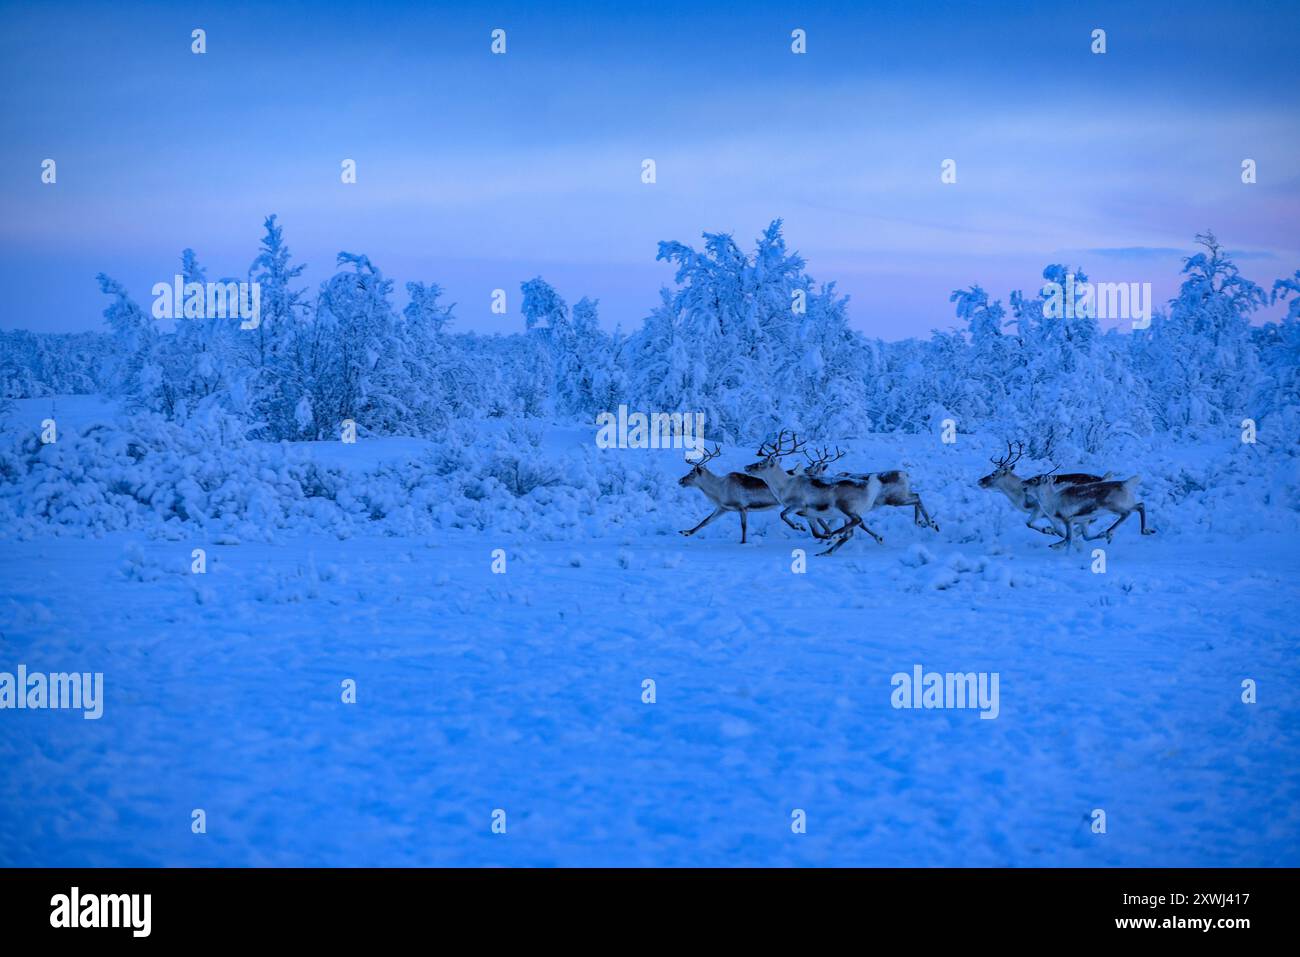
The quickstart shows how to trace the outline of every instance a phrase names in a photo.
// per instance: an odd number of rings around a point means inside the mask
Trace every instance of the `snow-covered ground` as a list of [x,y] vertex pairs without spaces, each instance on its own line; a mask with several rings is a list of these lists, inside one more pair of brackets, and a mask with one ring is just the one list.
[[[1134,516],[1106,549],[1106,572],[1094,574],[1091,550],[1055,553],[996,496],[973,486],[987,466],[988,442],[942,447],[927,436],[883,436],[850,446],[849,468],[906,465],[944,530],[915,529],[903,510],[872,513],[884,546],[860,536],[831,558],[819,558],[771,512],[752,516],[748,546],[730,515],[689,540],[676,535],[709,512],[700,493],[670,485],[649,511],[634,482],[604,510],[506,533],[446,523],[422,532],[397,522],[238,535],[250,520],[58,535],[25,533],[0,539],[0,670],[103,671],[106,703],[100,721],[54,710],[0,712],[0,865],[1300,865],[1300,630],[1295,617],[1300,560],[1293,509],[1257,503],[1288,483],[1285,471],[1251,476],[1252,506],[1232,512],[1201,487],[1210,459],[1245,453],[1208,448],[1152,450],[1141,463],[1158,535],[1140,538]],[[999,674],[999,716],[984,721],[976,710],[896,710],[891,704],[893,674],[923,670]],[[426,442],[396,440],[301,449],[333,469],[400,468],[430,453]],[[558,460],[590,454],[590,431],[552,429],[538,447]],[[642,479],[681,476],[680,452],[602,453],[644,459]],[[194,547],[208,550],[207,574],[190,573]],[[792,549],[808,548],[807,573],[794,573]],[[192,810],[206,811],[207,834],[191,833]],[[1257,683],[1258,703],[1242,703],[1243,680]],[[344,680],[356,680],[356,704],[341,701]],[[792,833],[794,810],[806,811],[807,833]],[[506,834],[492,833],[494,810],[506,811]],[[728,450],[727,467],[750,460],[745,450]],[[1106,812],[1106,833],[1093,833],[1094,810]],[[496,548],[506,551],[505,573],[492,572]],[[644,680],[655,681],[655,703],[643,703]],[[1128,461],[1077,465],[1123,470]]]

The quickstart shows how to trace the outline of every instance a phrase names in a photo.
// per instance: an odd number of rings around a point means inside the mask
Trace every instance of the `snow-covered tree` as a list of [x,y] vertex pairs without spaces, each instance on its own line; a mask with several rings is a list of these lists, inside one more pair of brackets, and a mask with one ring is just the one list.
[[463,340],[454,340],[443,331],[453,322],[453,305],[441,305],[442,288],[435,283],[408,282],[406,287],[411,300],[404,309],[401,330],[404,345],[401,354],[407,380],[413,384],[410,399],[413,426],[421,433],[444,428],[454,419],[472,417],[480,412],[483,402],[484,383],[472,349],[466,351]]
[[711,433],[726,439],[751,439],[783,426],[819,431],[830,426],[865,430],[865,390],[858,373],[866,351],[847,327],[845,300],[835,294],[834,285],[817,286],[805,272],[802,258],[786,250],[780,219],[763,231],[752,257],[741,251],[729,234],[706,234],[702,253],[679,242],[660,242],[658,258],[677,264],[676,289],[661,292],[661,302],[629,345],[632,391],[644,405],[667,411],[705,411]]
[[1069,276],[1079,285],[1089,282],[1085,272],[1055,263],[1043,270],[1044,287],[1032,298],[1015,292],[1011,298],[1017,333],[1017,354],[1008,373],[1011,413],[1032,455],[1058,461],[1085,461],[1120,435],[1143,435],[1148,429],[1145,388],[1130,372],[1115,332],[1103,335],[1092,309],[1077,308],[1078,303],[1060,309],[1059,290],[1069,287]]
[[113,298],[103,314],[117,344],[117,358],[109,373],[110,394],[155,410],[159,407],[157,392],[161,383],[161,377],[154,354],[159,342],[159,332],[153,320],[139,307],[120,283],[100,272],[97,277],[101,292]]
[[309,387],[297,377],[298,366],[295,353],[303,328],[308,307],[306,291],[293,285],[305,270],[305,264],[294,264],[276,216],[271,214],[263,222],[264,231],[258,254],[248,269],[249,281],[259,285],[260,314],[257,328],[242,331],[239,337],[243,362],[248,371],[258,431],[272,438],[291,438],[301,433],[300,419],[308,417],[304,405],[310,406]]
[[[1083,272],[1055,263],[1042,272],[1048,286],[1033,294],[1011,293],[1010,314],[978,284],[952,293],[957,326],[926,338],[882,343],[848,328],[847,299],[809,277],[803,259],[787,248],[778,219],[744,252],[728,234],[705,234],[701,250],[676,242],[660,243],[659,259],[674,264],[675,276],[639,329],[626,337],[600,329],[597,301],[583,298],[572,307],[540,276],[522,284],[525,330],[515,335],[451,332],[452,312],[436,283],[408,282],[409,301],[399,316],[392,304],[392,283],[364,256],[341,253],[338,273],[321,284],[314,300],[295,285],[304,267],[293,263],[277,220],[271,215],[247,277],[260,286],[260,326],[240,330],[238,317],[183,310],[170,330],[145,313],[120,284],[101,274],[111,349],[100,340],[76,341],[27,333],[0,333],[0,393],[22,397],[103,387],[131,404],[179,420],[234,413],[254,439],[332,439],[348,417],[371,433],[429,434],[474,418],[591,418],[626,402],[646,411],[705,412],[711,439],[749,442],[781,428],[795,428],[812,438],[848,438],[871,431],[935,431],[949,417],[963,430],[1023,439],[1034,456],[1079,466],[1091,464],[1118,438],[1152,431],[1236,428],[1242,418],[1261,419],[1272,442],[1300,428],[1300,272],[1273,284],[1272,300],[1289,306],[1283,321],[1252,327],[1250,317],[1267,300],[1263,289],[1243,277],[1212,235],[1197,237],[1204,249],[1186,259],[1181,292],[1145,331],[1105,331],[1081,302],[1063,304],[1058,287],[1088,282]],[[206,284],[206,272],[191,249],[180,262],[185,282]]]
[[35,333],[24,330],[0,330],[0,396],[11,398],[27,398],[63,394],[89,394],[111,390],[110,376],[116,357],[116,341],[111,335],[97,332],[65,333]]
[[614,339],[600,330],[598,318],[598,302],[584,297],[573,307],[571,316],[551,323],[549,339],[555,377],[555,407],[558,414],[592,421],[596,413],[612,409],[621,401],[626,389],[625,375],[617,366]]
[[1133,336],[1138,361],[1145,365],[1154,398],[1153,412],[1160,426],[1170,430],[1234,424],[1251,413],[1250,401],[1259,372],[1256,351],[1252,346],[1250,315],[1267,301],[1264,289],[1243,277],[1212,233],[1196,236],[1205,250],[1186,258],[1183,273],[1186,278],[1167,312],[1153,318],[1151,328]]
[[406,380],[403,351],[405,346],[391,302],[392,284],[366,256],[340,251],[336,265],[352,267],[338,273],[323,283],[316,301],[312,324],[303,347],[310,393],[314,437],[336,436],[343,420],[352,420],[364,429],[381,434],[392,432],[410,417],[410,383]]
[[1279,322],[1266,324],[1256,332],[1255,339],[1258,346],[1261,373],[1251,404],[1251,412],[1243,417],[1261,420],[1270,446],[1295,453],[1300,452],[1296,437],[1300,434],[1300,269],[1293,276],[1276,280],[1273,286],[1271,298],[1272,303],[1287,303],[1287,312]]
[[[207,277],[193,250],[186,248],[182,254],[181,273],[185,287],[184,304],[176,304],[175,329],[158,352],[169,414],[182,419],[218,408],[246,416],[251,411],[248,390],[249,370],[241,353],[245,331],[240,329],[238,310],[232,314],[218,315],[206,293]],[[233,279],[222,279],[221,283],[234,283]]]

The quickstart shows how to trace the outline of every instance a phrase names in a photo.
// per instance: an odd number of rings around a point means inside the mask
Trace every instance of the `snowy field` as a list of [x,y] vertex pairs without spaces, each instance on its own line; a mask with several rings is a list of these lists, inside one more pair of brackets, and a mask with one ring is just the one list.
[[[24,509],[123,481],[84,472],[61,492],[36,470],[0,499],[0,669],[103,671],[106,704],[97,722],[68,711],[7,711],[0,740],[0,865],[1300,865],[1300,627],[1295,476],[1227,439],[1190,448],[1134,446],[1123,460],[1068,465],[1140,473],[1157,535],[1140,538],[1135,515],[1110,544],[1094,543],[1065,556],[1024,526],[1002,498],[975,485],[998,441],[962,436],[954,448],[928,436],[882,436],[849,444],[848,468],[906,467],[943,530],[912,527],[910,509],[872,512],[883,546],[859,535],[833,558],[780,524],[772,511],[750,516],[750,544],[728,515],[691,539],[675,533],[698,522],[711,508],[699,492],[678,488],[681,452],[596,451],[589,430],[550,428],[537,452],[562,470],[595,469],[593,455],[618,456],[615,478],[593,478],[605,499],[560,486],[500,500],[503,528],[475,526],[498,498],[476,499],[478,479],[422,487],[432,526],[391,508],[380,518],[373,496],[312,520],[243,506],[227,517],[154,524],[108,516],[96,529],[37,524]],[[998,673],[998,716],[984,721],[977,710],[900,710],[891,706],[891,676],[920,665],[927,671]],[[366,486],[359,476],[416,470],[438,451],[418,439],[309,444],[291,451]],[[60,399],[61,455],[78,454],[77,435],[109,408],[89,397]],[[26,429],[50,400],[22,400],[15,420]],[[190,573],[192,548],[207,550],[204,576]],[[792,572],[792,549],[808,548],[807,573]],[[728,449],[722,467],[752,460],[749,449]],[[1093,544],[1106,545],[1105,573],[1094,573]],[[207,833],[191,833],[192,811],[206,811]],[[1258,685],[1258,703],[1242,703],[1242,681]],[[807,833],[791,833],[793,811],[806,812]],[[341,682],[353,679],[355,704],[341,702]],[[504,549],[505,574],[493,574],[493,549]],[[506,811],[507,831],[494,834],[491,815]],[[240,483],[284,481],[249,470]],[[1093,811],[1104,810],[1106,833],[1093,833]],[[642,703],[643,680],[653,679],[654,704]],[[1206,478],[1239,476],[1237,489]]]

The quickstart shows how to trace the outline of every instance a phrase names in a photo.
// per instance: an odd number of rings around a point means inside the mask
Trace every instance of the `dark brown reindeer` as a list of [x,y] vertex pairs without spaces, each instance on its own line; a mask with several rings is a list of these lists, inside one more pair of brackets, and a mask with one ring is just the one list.
[[[722,453],[717,445],[712,452],[701,446],[699,459],[686,458],[687,464],[692,466],[691,470],[678,481],[680,486],[699,488],[716,506],[714,511],[693,528],[679,532],[685,536],[691,536],[725,513],[734,511],[739,513],[742,532],[741,544],[747,542],[747,514],[751,511],[760,511],[777,507],[779,503],[765,482],[742,472],[732,472],[719,476],[706,468],[707,464]],[[784,511],[780,517],[796,531],[804,531],[801,527],[790,521]]]
[[[865,481],[875,476],[881,486],[881,493],[873,507],[888,506],[903,507],[912,506],[914,510],[914,524],[920,527],[928,527],[937,532],[940,528],[928,512],[918,494],[911,490],[910,477],[906,471],[896,469],[872,473],[839,472],[833,477]],[[805,470],[809,476],[822,477],[831,464],[844,457],[846,453],[837,448],[833,456],[825,449],[820,450],[816,459],[804,452],[810,464]]]
[[[1137,489],[1140,479],[1137,475],[1122,481],[1100,481],[1084,484],[1061,483],[1056,475],[1048,473],[1025,481],[1026,493],[1051,520],[1061,520],[1065,525],[1066,533],[1063,539],[1052,544],[1053,548],[1070,548],[1073,541],[1073,528],[1076,523],[1083,525],[1082,537],[1089,542],[1104,537],[1108,543],[1113,540],[1114,531],[1135,511],[1139,513],[1142,535],[1155,534],[1155,528],[1148,528],[1144,504],[1137,499]],[[1115,522],[1103,532],[1092,535],[1087,534],[1087,521],[1100,512],[1108,512],[1118,516]]]
[[[1014,473],[1014,467],[1023,455],[1024,447],[1023,442],[1017,442],[1015,449],[1008,440],[1006,456],[990,459],[996,468],[993,472],[979,479],[978,485],[984,489],[995,489],[1002,492],[1015,508],[1027,513],[1025,526],[1041,533],[1064,538],[1052,519],[1040,506],[1036,499],[1027,494],[1026,487],[1031,481],[1036,486],[1051,473],[1041,474],[1025,480]],[[1112,473],[1108,472],[1103,476],[1086,473],[1066,473],[1052,476],[1060,487],[1101,482],[1109,478]],[[1040,517],[1047,519],[1052,527],[1046,528],[1033,524]]]

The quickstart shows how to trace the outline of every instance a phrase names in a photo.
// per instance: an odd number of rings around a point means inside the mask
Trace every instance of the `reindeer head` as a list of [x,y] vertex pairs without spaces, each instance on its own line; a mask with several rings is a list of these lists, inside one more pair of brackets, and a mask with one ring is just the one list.
[[1004,484],[1008,476],[1014,480],[1014,467],[1023,454],[1024,447],[1022,442],[1017,442],[1014,450],[1010,441],[1007,441],[1007,454],[999,458],[990,458],[996,469],[991,473],[981,478],[978,483],[980,487],[986,489],[997,488]]
[[706,464],[721,455],[720,446],[715,446],[714,450],[710,451],[701,444],[699,451],[699,458],[693,460],[688,456],[686,460],[687,464],[692,466],[691,470],[679,480],[679,485],[684,487],[695,486],[703,475],[709,473]]
[[1060,467],[1054,465],[1050,471],[1025,480],[1022,485],[1026,499],[1031,502],[1040,501],[1044,495],[1049,495],[1058,486],[1058,479],[1055,474]]
[[822,476],[833,463],[844,457],[846,453],[837,447],[833,455],[825,448],[818,450],[816,459],[805,451],[804,455],[810,463],[805,469],[805,474],[814,477]]
[[782,430],[774,443],[762,443],[756,453],[759,457],[758,461],[745,466],[745,473],[762,476],[763,474],[781,470],[780,458],[801,451],[806,443],[801,443],[797,438],[797,434],[792,433],[788,443],[786,439],[786,430]]

